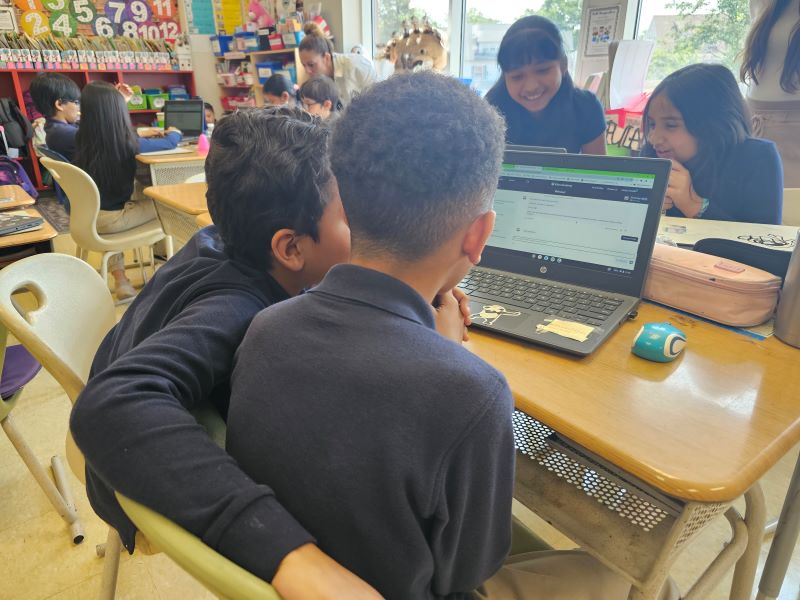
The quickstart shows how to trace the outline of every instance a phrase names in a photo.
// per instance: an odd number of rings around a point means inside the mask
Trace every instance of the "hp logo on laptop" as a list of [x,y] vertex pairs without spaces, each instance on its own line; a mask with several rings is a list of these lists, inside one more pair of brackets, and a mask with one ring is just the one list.
[[548,270],[546,266],[541,266],[539,270],[541,271],[539,272],[543,274],[547,273]]

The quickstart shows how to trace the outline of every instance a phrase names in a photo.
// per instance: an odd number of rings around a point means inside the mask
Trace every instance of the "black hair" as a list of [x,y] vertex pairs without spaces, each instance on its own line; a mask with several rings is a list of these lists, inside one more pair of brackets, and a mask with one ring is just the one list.
[[521,18],[509,27],[502,39],[498,52],[498,64],[504,73],[531,64],[547,61],[559,60],[563,74],[567,72],[567,58],[562,36],[556,25],[551,21],[544,17],[534,15]]
[[319,119],[298,108],[282,106],[259,109],[241,109],[222,119],[214,131],[205,165],[208,209],[230,257],[260,269],[270,268],[271,263],[270,240],[279,229],[288,228],[319,241],[318,224],[329,198],[328,187],[332,178],[327,151],[330,132]]
[[305,82],[301,87],[298,93],[300,100],[307,98],[322,105],[328,99],[331,103],[331,111],[336,111],[342,109],[342,104],[340,100],[339,93],[334,80],[327,76],[323,75],[316,75]]
[[643,113],[643,121],[646,144],[643,152],[645,156],[656,156],[655,150],[647,140],[649,127],[649,111],[654,99],[663,94],[681,114],[687,131],[697,140],[697,155],[685,164],[694,179],[700,177],[708,181],[715,180],[721,165],[735,146],[743,142],[751,133],[751,118],[733,73],[722,64],[693,64],[680,69],[667,76],[653,91]]
[[213,113],[211,114],[215,114],[215,110],[212,104],[208,102],[204,102],[204,110],[209,110]]
[[[766,59],[768,42],[773,27],[784,11],[792,4],[791,0],[772,0],[752,26],[746,40],[743,60],[740,70],[740,80],[745,83],[751,80],[758,85],[758,73],[763,67]],[[791,94],[800,90],[800,14],[791,32],[789,39],[786,53],[783,60],[783,65],[780,80],[781,88],[786,92]]]
[[310,51],[323,56],[327,53],[333,55],[334,51],[333,43],[325,34],[321,27],[316,22],[310,21],[305,23],[304,28],[304,36],[299,45],[299,51]]
[[280,97],[284,92],[288,93],[290,99],[296,99],[296,94],[294,86],[290,80],[280,73],[277,73],[270,76],[263,85],[263,93],[278,97]]
[[65,75],[58,73],[39,73],[31,82],[29,90],[33,101],[38,111],[47,117],[53,117],[56,111],[55,105],[56,101],[69,102],[79,101],[81,97],[81,90],[74,81]]
[[81,125],[76,136],[76,154],[74,163],[88,173],[95,182],[102,197],[110,196],[115,198],[130,197],[133,191],[133,182],[136,170],[135,156],[138,151],[138,139],[131,125],[129,112],[124,97],[112,84],[102,81],[92,81],[84,87],[81,94]]
[[428,71],[411,74],[397,74],[372,86],[352,101],[334,126],[331,148],[331,162],[350,227],[353,250],[387,254],[405,261],[413,261],[428,255],[460,228],[490,208],[497,183],[504,145],[504,121],[493,108],[455,78]]

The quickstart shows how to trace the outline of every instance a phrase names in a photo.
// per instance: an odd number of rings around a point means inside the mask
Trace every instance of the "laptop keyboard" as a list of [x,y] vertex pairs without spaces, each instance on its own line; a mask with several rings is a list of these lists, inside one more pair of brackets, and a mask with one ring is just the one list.
[[469,295],[474,298],[491,300],[600,327],[623,302],[611,296],[563,287],[556,284],[534,281],[525,278],[479,270],[471,270],[458,285]]

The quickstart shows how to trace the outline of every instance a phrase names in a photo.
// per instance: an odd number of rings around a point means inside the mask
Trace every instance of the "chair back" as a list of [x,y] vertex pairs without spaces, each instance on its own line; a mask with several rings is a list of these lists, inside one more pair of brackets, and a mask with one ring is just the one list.
[[[69,163],[68,159],[59,153],[49,148],[44,144],[36,145],[34,143],[34,150],[41,163],[41,158],[46,157],[55,160]],[[54,179],[52,183],[58,202],[64,206],[67,213],[70,213],[70,205],[66,195],[60,185]],[[41,165],[46,168],[44,164]]]
[[280,600],[280,597],[271,585],[223,556],[208,546],[200,539],[161,515],[136,502],[117,493],[117,498],[124,511],[150,543],[165,553],[181,567],[217,596],[231,600]]
[[62,188],[69,200],[70,206],[70,234],[78,247],[88,250],[102,252],[117,250],[114,245],[102,239],[97,232],[96,223],[100,208],[100,193],[95,183],[87,173],[74,165],[47,157],[41,157],[41,162],[51,174],[54,179]]
[[800,227],[800,188],[785,188],[783,196],[783,214],[782,223],[785,225]]
[[[0,271],[0,321],[61,385],[73,403],[86,384],[94,356],[102,340],[116,322],[114,302],[105,282],[91,266],[76,258],[62,254],[49,253],[31,256],[15,262]],[[28,290],[38,302],[35,308],[27,310],[13,298],[14,294]]]

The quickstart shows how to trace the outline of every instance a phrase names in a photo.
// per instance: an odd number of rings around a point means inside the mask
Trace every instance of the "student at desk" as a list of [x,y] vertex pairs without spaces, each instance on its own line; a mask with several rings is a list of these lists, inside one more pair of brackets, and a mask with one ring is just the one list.
[[596,96],[590,92],[576,88],[567,69],[567,57],[560,31],[550,20],[539,16],[529,16],[518,20],[508,29],[500,44],[497,60],[502,72],[499,79],[486,95],[486,100],[504,116],[507,125],[506,140],[510,144],[565,148],[572,153],[606,154],[605,139],[606,123],[603,108]]
[[673,164],[664,205],[669,216],[758,223],[781,224],[783,181],[781,161],[774,143],[751,137],[750,116],[733,74],[721,64],[693,64],[672,73],[655,88],[646,106],[643,118],[646,140],[643,155],[670,159]]
[[[496,112],[456,79],[431,72],[395,75],[353,99],[334,127],[330,156],[351,230],[353,263],[334,266],[316,288],[257,314],[236,354],[227,432],[227,449],[251,478],[270,484],[291,512],[312,531],[330,554],[390,599],[473,598],[477,599],[624,600],[631,585],[583,552],[528,553],[504,563],[509,550],[514,467],[511,392],[503,375],[460,345],[465,329],[454,287],[478,260],[495,223],[492,201],[504,149],[504,125]],[[388,150],[409,130],[425,131],[426,135],[409,137],[401,162]]]
[[[96,81],[86,85],[81,93],[82,125],[76,135],[76,152],[73,162],[91,176],[98,188],[101,199],[101,209],[97,219],[97,228],[99,233],[114,233],[126,231],[157,218],[152,201],[148,199],[133,200],[134,178],[137,168],[135,157],[138,153],[172,148],[176,147],[181,138],[180,131],[169,129],[162,138],[154,131],[150,133],[153,137],[138,137],[132,127],[124,96],[116,87],[106,82]],[[136,293],[125,273],[124,258],[120,252],[109,259],[109,269],[115,280],[115,293],[119,300],[133,297]]]
[[65,75],[58,73],[41,73],[34,78],[30,85],[30,91],[31,97],[36,107],[46,118],[44,129],[45,133],[45,142],[48,148],[60,154],[72,162],[75,152],[75,140],[78,129],[77,123],[80,117],[80,103],[81,93],[80,89],[74,81]]

